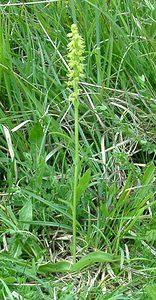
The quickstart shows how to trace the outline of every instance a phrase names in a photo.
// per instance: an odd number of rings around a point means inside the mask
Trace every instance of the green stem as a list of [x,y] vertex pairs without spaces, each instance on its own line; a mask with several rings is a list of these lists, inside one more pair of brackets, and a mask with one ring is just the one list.
[[78,173],[79,155],[79,145],[78,128],[78,105],[79,105],[77,101],[76,100],[74,104],[75,116],[75,154],[74,163],[75,167],[74,174],[74,183],[73,200],[73,263],[77,262],[76,261],[76,222],[77,216],[76,212],[77,206],[77,191],[78,177]]

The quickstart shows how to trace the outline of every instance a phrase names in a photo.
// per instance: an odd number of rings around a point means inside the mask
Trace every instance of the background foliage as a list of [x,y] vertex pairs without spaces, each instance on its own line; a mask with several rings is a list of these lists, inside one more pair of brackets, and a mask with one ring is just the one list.
[[[21,4],[17,1],[1,1],[0,8],[0,130],[0,175],[1,179],[0,192],[0,286],[0,299],[142,299],[155,299],[156,287],[156,274],[155,185],[156,124],[155,75],[155,20],[156,12],[155,1],[101,1],[77,1],[72,0],[47,3]],[[100,250],[119,257],[118,262],[91,264],[87,269],[83,269],[76,273],[56,273],[40,272],[40,267],[47,262],[71,261],[72,235],[72,214],[71,210],[73,181],[74,133],[74,119],[73,108],[68,99],[71,90],[67,87],[67,54],[68,34],[72,23],[76,23],[85,43],[85,77],[80,86],[81,92],[79,112],[80,162],[81,176],[78,189],[79,201],[77,205],[77,228],[78,236],[77,255],[78,259],[95,250]]]

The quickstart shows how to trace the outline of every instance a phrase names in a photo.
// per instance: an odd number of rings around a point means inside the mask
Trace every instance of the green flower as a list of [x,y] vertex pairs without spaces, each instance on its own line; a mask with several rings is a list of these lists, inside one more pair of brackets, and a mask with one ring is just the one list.
[[84,43],[82,37],[79,35],[77,27],[74,23],[71,27],[71,31],[68,35],[68,36],[70,39],[70,41],[68,45],[68,52],[69,50],[68,57],[69,72],[68,75],[68,85],[72,87],[73,91],[69,97],[69,98],[73,103],[78,102],[79,91],[79,87],[78,87],[80,79],[81,78],[84,76],[84,65],[83,63],[84,59],[83,55],[84,51]]

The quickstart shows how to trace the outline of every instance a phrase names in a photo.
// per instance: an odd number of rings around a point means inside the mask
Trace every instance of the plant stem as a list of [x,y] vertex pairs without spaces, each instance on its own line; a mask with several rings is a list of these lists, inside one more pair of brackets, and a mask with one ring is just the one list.
[[79,155],[79,145],[78,128],[78,105],[79,107],[78,101],[75,101],[74,105],[75,115],[75,154],[74,161],[75,165],[74,176],[74,183],[73,200],[73,263],[77,262],[76,261],[76,218],[77,198],[77,191],[78,177],[78,173]]

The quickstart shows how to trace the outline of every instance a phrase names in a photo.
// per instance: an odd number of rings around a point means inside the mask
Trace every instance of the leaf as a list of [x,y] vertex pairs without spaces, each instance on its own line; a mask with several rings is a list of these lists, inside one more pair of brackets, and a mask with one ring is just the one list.
[[40,123],[41,122],[37,122],[30,131],[29,134],[29,140],[31,148],[32,148],[35,144],[36,148],[40,148],[44,133],[43,132],[43,128]]
[[10,264],[14,264],[14,270],[19,273],[23,275],[23,271],[24,269],[24,274],[28,276],[32,276],[32,268],[30,263],[27,259],[27,261],[24,260],[11,255],[7,252],[3,252],[3,254],[1,251],[0,256],[0,263],[2,263],[2,261],[6,263],[7,264],[12,263]]
[[11,277],[5,277],[4,280],[6,284],[12,284],[16,282],[18,280],[16,278],[12,276],[13,277],[9,276]]
[[16,132],[17,131],[22,127],[29,122],[31,122],[31,120],[26,120],[22,122],[10,130],[13,132]]
[[82,194],[84,193],[88,186],[91,179],[91,171],[89,168],[83,175],[80,179],[77,189],[77,202],[79,201]]
[[19,221],[21,221],[22,230],[29,230],[30,224],[28,223],[23,223],[26,222],[31,222],[32,220],[32,202],[30,199],[28,200],[27,201],[23,207],[19,212]]
[[43,248],[42,250],[39,244],[37,240],[37,242],[31,237],[32,238],[28,238],[24,244],[23,247],[24,251],[32,257],[32,254],[36,259],[40,259],[38,258],[42,257],[43,253]]
[[143,176],[141,181],[142,185],[148,185],[152,180],[154,175],[155,167],[154,163],[153,162],[149,164],[146,169]]
[[144,239],[148,242],[152,242],[156,241],[156,230],[154,229],[150,229],[152,230],[147,231],[144,237]]
[[14,300],[14,299],[11,292],[3,279],[0,278],[0,281],[1,283],[4,287],[8,297],[9,297],[10,300]]
[[39,266],[38,271],[39,272],[44,273],[48,272],[53,273],[72,272],[71,273],[80,271],[84,268],[94,264],[97,263],[113,262],[118,260],[118,258],[113,256],[113,255],[106,253],[102,251],[98,251],[96,252],[90,253],[83,257],[76,263],[72,265],[71,263],[66,261],[54,263],[49,263]]
[[42,184],[43,178],[46,167],[45,157],[43,156],[42,155],[38,161],[37,168],[36,176],[34,176],[36,189],[38,188],[40,191]]
[[145,288],[146,299],[151,300],[155,300],[156,298],[156,284],[152,284],[154,285],[150,285]]
[[154,175],[155,167],[153,163],[150,163],[146,168],[144,173],[141,179],[141,188],[137,190],[136,191],[136,196],[135,205],[140,205],[140,203],[146,196],[149,192],[149,187],[148,185],[152,182]]
[[43,203],[48,206],[52,208],[55,211],[59,212],[60,215],[60,213],[68,218],[68,220],[72,220],[72,218],[71,213],[70,215],[67,211],[66,213],[66,208],[57,204],[52,201],[49,201],[39,196],[34,193],[31,192],[27,190],[25,190],[23,191],[27,194],[26,195],[30,196],[35,199],[42,203]]
[[72,272],[78,272],[82,270],[84,268],[94,264],[97,263],[112,262],[118,260],[118,258],[113,255],[106,253],[102,251],[96,251],[98,252],[93,252],[88,254],[80,259],[77,263],[73,265],[72,270]]
[[10,132],[8,128],[6,126],[2,125],[6,139],[10,155],[12,162],[14,159],[14,151],[12,142]]
[[71,263],[70,263],[66,261],[62,261],[62,262],[53,263],[49,263],[39,266],[38,270],[39,274],[41,271],[41,273],[45,273],[49,272],[52,273],[56,273],[69,272],[71,268]]
[[71,226],[69,225],[67,225],[63,223],[54,222],[46,221],[47,220],[42,221],[38,220],[40,221],[31,221],[27,222],[29,221],[24,221],[24,223],[27,223],[33,225],[41,226],[46,227],[46,226],[51,227],[61,228],[71,230]]

